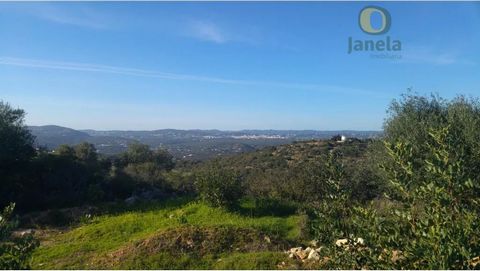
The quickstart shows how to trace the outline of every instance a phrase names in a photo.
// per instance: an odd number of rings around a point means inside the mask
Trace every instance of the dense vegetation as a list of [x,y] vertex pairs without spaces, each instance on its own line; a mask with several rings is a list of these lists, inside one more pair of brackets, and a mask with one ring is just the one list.
[[[99,156],[92,144],[84,143],[75,146],[61,145],[52,153],[32,148],[33,138],[23,126],[23,112],[4,103],[0,103],[1,169],[0,205],[16,202],[21,212],[38,211],[22,216],[23,220],[40,228],[42,245],[34,252],[34,268],[221,268],[271,269],[275,268],[410,269],[461,269],[478,268],[480,260],[480,206],[480,101],[459,96],[451,101],[435,96],[406,95],[391,103],[384,127],[384,137],[379,140],[340,140],[303,141],[292,144],[265,148],[255,152],[195,164],[181,163],[164,150],[152,150],[143,144],[131,144],[125,153],[108,157]],[[304,246],[312,239],[316,241],[321,256],[315,261],[289,258],[283,251],[296,246]],[[15,268],[27,267],[29,249],[19,261],[22,265],[5,266]],[[12,234],[5,234],[0,245],[13,244]],[[70,230],[59,232],[53,226],[68,226]],[[61,209],[75,206],[83,211],[74,213],[75,208]],[[4,222],[11,229],[13,224]]]

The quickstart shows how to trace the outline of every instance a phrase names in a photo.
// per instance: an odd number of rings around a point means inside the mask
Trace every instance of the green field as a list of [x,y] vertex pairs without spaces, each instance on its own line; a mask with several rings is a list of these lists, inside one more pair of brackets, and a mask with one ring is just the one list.
[[244,203],[242,210],[230,211],[218,208],[212,208],[202,203],[181,199],[135,207],[121,211],[116,211],[94,217],[88,221],[72,227],[66,231],[45,236],[40,247],[34,253],[32,268],[37,269],[100,269],[105,268],[114,269],[132,268],[143,269],[156,268],[191,269],[268,269],[275,268],[278,263],[287,260],[283,250],[294,244],[300,242],[304,217],[297,215],[260,215],[249,212],[249,202]]

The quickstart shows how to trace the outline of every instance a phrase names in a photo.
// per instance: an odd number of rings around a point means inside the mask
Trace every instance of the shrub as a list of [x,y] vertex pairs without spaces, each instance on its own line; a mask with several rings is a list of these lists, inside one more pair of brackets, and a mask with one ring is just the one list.
[[135,184],[134,180],[119,168],[113,164],[112,166],[109,175],[107,183],[107,192],[110,198],[119,199],[124,199],[130,196],[135,189]]
[[156,150],[152,151],[148,145],[138,143],[134,143],[129,145],[127,150],[122,156],[121,160],[124,165],[130,164],[134,164],[155,163],[156,167],[162,170],[171,170],[175,165],[173,157],[168,151],[161,149]]
[[168,186],[163,175],[164,175],[165,171],[156,164],[152,162],[144,162],[146,163],[130,164],[123,170],[129,177],[135,181],[136,186],[143,187],[153,186],[164,190],[168,189]]
[[97,162],[97,151],[93,144],[87,143],[88,142],[84,142],[79,144],[74,147],[76,157],[81,161],[83,161],[87,163],[93,163]]
[[[395,127],[389,127],[384,145],[387,158],[381,166],[390,185],[387,196],[396,208],[379,211],[372,205],[367,206],[343,204],[341,200],[332,200],[331,204],[322,206],[316,210],[319,218],[312,227],[317,236],[325,245],[325,252],[330,260],[322,262],[321,268],[364,269],[459,269],[478,268],[478,263],[473,262],[480,254],[480,223],[478,219],[480,203],[478,197],[480,186],[479,178],[472,166],[478,157],[473,150],[478,150],[477,145],[470,140],[473,129],[459,129],[476,122],[478,107],[475,102],[470,103],[457,99],[451,102],[412,97],[394,110],[402,113],[387,121],[387,126],[393,123]],[[349,243],[338,248],[333,241],[338,238],[347,238]],[[415,131],[408,135],[408,127],[413,123],[417,125]],[[364,239],[364,245],[354,244],[358,236]],[[336,194],[342,199],[343,190],[337,190]],[[331,238],[325,238],[324,234],[331,234]]]
[[232,171],[215,167],[210,167],[198,173],[195,178],[195,186],[201,198],[209,204],[216,207],[231,207],[237,204],[238,200],[242,197],[243,193],[242,185],[239,176]]
[[38,241],[34,239],[32,234],[26,234],[22,236],[12,236],[12,231],[18,225],[17,221],[11,221],[10,219],[15,206],[15,204],[9,204],[0,215],[0,269],[30,269],[29,263],[33,250],[39,245]]
[[63,156],[70,158],[74,158],[76,154],[75,149],[69,145],[65,144],[62,144],[57,147],[54,152],[58,155]]

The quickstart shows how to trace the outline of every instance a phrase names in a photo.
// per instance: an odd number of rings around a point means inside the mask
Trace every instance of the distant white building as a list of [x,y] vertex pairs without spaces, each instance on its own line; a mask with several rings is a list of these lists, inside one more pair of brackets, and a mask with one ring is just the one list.
[[347,138],[346,136],[342,135],[338,135],[332,138],[332,139],[336,141],[337,143],[341,143],[346,142]]

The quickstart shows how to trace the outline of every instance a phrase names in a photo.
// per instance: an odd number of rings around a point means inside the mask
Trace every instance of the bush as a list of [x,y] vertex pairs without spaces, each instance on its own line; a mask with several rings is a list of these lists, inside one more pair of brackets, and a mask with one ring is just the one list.
[[156,167],[162,170],[171,170],[175,165],[173,157],[168,151],[160,149],[152,151],[148,145],[138,143],[134,143],[129,145],[127,150],[122,156],[121,160],[124,165],[135,164],[154,163]]
[[93,163],[97,162],[97,151],[93,144],[87,143],[88,142],[84,142],[79,144],[74,147],[76,157],[81,161],[83,161],[87,163]]
[[9,204],[0,215],[0,269],[30,269],[30,263],[29,263],[33,250],[39,245],[38,241],[34,239],[32,234],[24,234],[26,235],[16,237],[12,236],[12,232],[16,227],[18,223],[10,220],[15,204]]
[[119,168],[114,165],[112,165],[106,185],[107,187],[106,191],[110,198],[117,199],[124,199],[130,196],[135,189],[135,184],[134,180]]
[[191,195],[195,193],[194,177],[192,173],[188,172],[184,172],[180,170],[172,170],[172,171],[165,173],[165,180],[170,187],[179,194],[184,195]]
[[237,174],[230,170],[212,167],[197,173],[195,180],[195,186],[201,198],[209,204],[215,207],[232,207],[236,205],[243,194],[243,190],[241,180]]
[[168,185],[165,180],[164,175],[165,171],[156,164],[152,162],[144,162],[146,163],[130,164],[124,168],[124,172],[135,182],[136,186],[140,188],[145,187],[156,187],[163,190],[167,190],[169,189]]
[[[458,98],[450,102],[433,98],[433,100],[416,96],[407,98],[400,105],[394,102],[395,114],[387,122],[384,151],[387,155],[382,167],[385,176],[389,183],[387,197],[394,208],[378,212],[374,205],[352,205],[348,202],[342,202],[344,191],[336,190],[337,199],[320,206],[317,210],[318,218],[312,226],[317,238],[324,243],[329,260],[322,262],[320,268],[365,269],[461,269],[478,268],[478,263],[473,262],[480,254],[480,223],[478,219],[480,212],[478,194],[480,188],[479,175],[474,173],[477,169],[473,167],[473,162],[478,160],[478,144],[470,139],[476,131],[466,128],[479,120],[477,103]],[[338,238],[347,238],[349,243],[338,248],[333,241]],[[358,237],[364,238],[364,245],[354,244]],[[415,129],[415,132],[408,133],[409,129]]]

